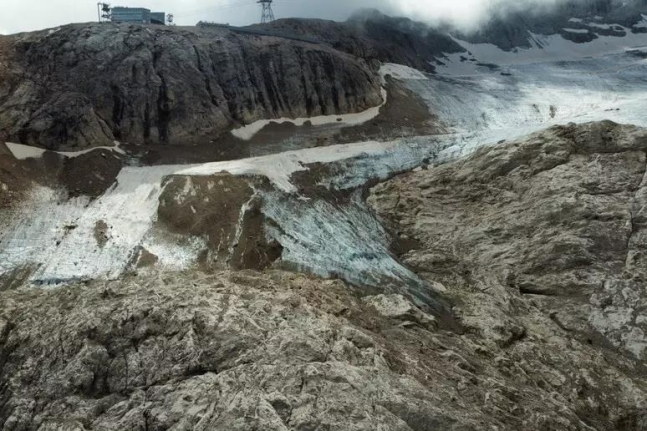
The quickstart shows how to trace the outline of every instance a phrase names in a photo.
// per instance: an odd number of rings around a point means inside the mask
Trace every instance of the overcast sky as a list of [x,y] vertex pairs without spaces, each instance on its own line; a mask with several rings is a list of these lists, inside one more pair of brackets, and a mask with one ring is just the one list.
[[[461,25],[473,25],[486,16],[485,11],[492,2],[502,2],[517,5],[532,1],[551,3],[559,0],[319,0],[274,0],[273,8],[276,18],[295,17],[313,17],[325,19],[344,20],[354,11],[363,8],[377,8],[388,14],[405,15],[419,20],[430,21],[446,19]],[[72,22],[84,22],[97,20],[97,0],[0,0],[0,34],[7,34],[53,27]],[[134,7],[139,6],[175,14],[177,25],[192,25],[201,20],[217,21],[237,25],[251,24],[260,20],[260,7],[255,0],[119,0],[111,4]]]

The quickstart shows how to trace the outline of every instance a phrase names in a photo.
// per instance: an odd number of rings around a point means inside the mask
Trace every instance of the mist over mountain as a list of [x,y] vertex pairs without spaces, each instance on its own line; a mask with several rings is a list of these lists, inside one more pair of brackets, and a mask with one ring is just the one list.
[[[529,34],[549,35],[558,33],[565,37],[579,42],[592,41],[600,35],[624,36],[627,28],[634,33],[647,31],[641,26],[634,27],[643,20],[642,14],[647,12],[647,3],[643,0],[634,0],[626,2],[615,0],[559,0],[554,2],[527,2],[523,8],[521,4],[514,5],[503,2],[494,5],[485,19],[476,27],[457,28],[454,33],[459,37],[478,43],[493,43],[505,50],[510,50],[516,47],[530,47]],[[593,27],[587,26],[586,22],[593,23]],[[565,27],[574,31],[564,31]]]
[[585,14],[596,14],[605,15],[615,12],[622,16],[631,11],[644,7],[647,3],[643,0],[631,0],[627,1],[611,0],[469,0],[421,2],[413,0],[390,0],[386,9],[391,7],[401,14],[434,25],[444,23],[466,32],[478,31],[481,27],[506,18],[522,19],[539,15],[557,15],[562,16],[570,14],[580,15]]
[[[276,18],[312,18],[343,21],[360,9],[371,8],[392,16],[402,16],[434,25],[448,24],[464,32],[475,31],[493,19],[500,19],[510,14],[520,14],[527,15],[571,8],[580,9],[597,9],[603,11],[611,7],[630,9],[646,5],[644,0],[632,0],[625,2],[606,0],[454,0],[419,1],[415,0],[355,0],[351,2],[343,0],[332,0],[325,2],[310,0],[296,2],[289,0],[275,0],[273,5]],[[43,29],[76,22],[86,22],[96,20],[96,8],[92,3],[81,6],[73,0],[33,0],[29,2],[1,2],[0,7],[0,34],[6,34]],[[176,25],[192,25],[201,20],[228,23],[232,25],[249,25],[259,22],[260,16],[259,5],[252,1],[238,0],[220,0],[216,1],[198,0],[183,1],[175,0],[140,0],[127,5],[145,7],[174,14]]]

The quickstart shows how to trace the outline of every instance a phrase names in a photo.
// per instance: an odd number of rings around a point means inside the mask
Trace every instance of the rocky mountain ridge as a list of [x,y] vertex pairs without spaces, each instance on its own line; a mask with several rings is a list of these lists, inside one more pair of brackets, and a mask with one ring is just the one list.
[[373,9],[354,14],[347,22],[338,22],[319,20],[289,19],[281,19],[265,25],[251,27],[253,28],[312,38],[329,45],[338,50],[349,53],[358,57],[382,62],[407,65],[422,71],[431,72],[435,70],[432,60],[445,54],[466,51],[443,29],[436,29],[426,24],[406,18],[389,17]]
[[357,112],[382,104],[380,77],[366,62],[324,46],[284,39],[235,33],[222,29],[198,29],[143,26],[84,24],[65,26],[59,29],[3,38],[2,63],[9,66],[8,79],[0,88],[0,111],[1,139],[55,150],[110,145],[115,140],[133,143],[167,143],[172,145],[208,142],[235,127],[265,118],[317,116]]
[[[526,12],[504,11],[475,32],[465,33],[444,25],[434,27],[408,19],[388,17],[376,11],[365,11],[342,23],[318,20],[288,19],[242,29],[219,27],[193,28],[173,28],[120,25],[78,24],[41,32],[0,37],[0,140],[57,150],[111,145],[114,140],[137,144],[210,144],[233,129],[262,119],[307,117],[360,112],[382,104],[381,80],[377,73],[380,61],[402,64],[433,73],[437,65],[444,64],[447,55],[466,52],[460,41],[493,44],[508,52],[538,44],[532,35],[559,35],[568,40],[585,44],[605,35],[620,38],[647,30],[646,5],[638,1],[620,5],[611,0],[596,2],[566,2],[553,9]],[[467,52],[465,60],[478,62]]]

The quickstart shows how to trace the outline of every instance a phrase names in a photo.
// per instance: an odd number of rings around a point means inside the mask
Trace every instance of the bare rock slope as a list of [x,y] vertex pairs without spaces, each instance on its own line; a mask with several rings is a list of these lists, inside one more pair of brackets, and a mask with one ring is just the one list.
[[557,126],[523,141],[480,150],[468,159],[404,177],[377,187],[371,201],[378,212],[402,235],[419,242],[419,247],[403,255],[404,262],[425,276],[455,286],[462,285],[477,289],[469,306],[474,314],[470,321],[494,333],[506,328],[504,321],[514,325],[514,319],[493,320],[486,305],[494,301],[511,308],[520,300],[534,303],[562,327],[588,344],[614,347],[627,356],[643,362],[647,357],[647,294],[644,284],[646,272],[645,249],[647,245],[645,212],[647,193],[646,166],[647,130],[603,122],[577,126]]
[[435,319],[396,294],[361,297],[361,290],[333,281],[275,271],[132,275],[115,282],[95,282],[54,290],[8,290],[0,294],[0,426],[7,430],[166,430],[216,429],[221,430],[484,430],[647,430],[647,379],[645,375],[645,315],[647,296],[644,286],[644,203],[647,130],[609,123],[553,128],[524,140],[480,150],[467,159],[403,175],[373,188],[369,202],[409,249],[400,258],[451,299],[465,330],[459,333],[439,329]]
[[382,103],[379,76],[362,60],[323,45],[282,38],[232,32],[224,28],[206,29],[148,26],[77,24],[52,30],[0,38],[0,75],[5,77],[0,84],[0,139],[53,149],[109,145],[115,140],[137,143],[167,143],[174,144],[206,142],[238,125],[246,124],[262,118],[299,117],[359,112]]

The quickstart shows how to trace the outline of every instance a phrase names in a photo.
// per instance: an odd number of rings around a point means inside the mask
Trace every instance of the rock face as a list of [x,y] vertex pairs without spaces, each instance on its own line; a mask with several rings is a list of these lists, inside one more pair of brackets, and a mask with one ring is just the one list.
[[66,26],[59,29],[4,38],[0,50],[0,63],[9,65],[10,70],[0,72],[11,77],[9,83],[0,84],[0,139],[55,149],[110,145],[114,139],[134,143],[164,143],[175,144],[206,142],[233,127],[265,118],[300,117],[358,112],[381,104],[380,78],[365,62],[325,46],[281,38],[237,33],[224,29],[168,28],[156,26],[141,26],[84,24]]
[[[605,122],[584,125],[556,127],[532,136],[528,140],[482,149],[468,159],[404,176],[376,187],[369,201],[381,216],[401,237],[419,245],[403,255],[402,260],[421,276],[447,286],[450,295],[456,295],[465,326],[502,346],[521,351],[530,345],[536,334],[556,325],[568,339],[567,356],[573,346],[596,346],[600,356],[623,361],[631,373],[644,369],[647,358],[647,292],[644,285],[646,236],[644,215],[647,195],[646,168],[647,130]],[[549,339],[545,339],[547,353],[561,349]],[[644,429],[647,424],[643,418],[637,422],[634,429]],[[606,402],[592,401],[591,408],[607,406]]]
[[[340,430],[643,430],[647,429],[647,381],[645,370],[644,208],[647,131],[633,127],[603,123],[553,128],[524,140],[482,149],[469,158],[400,176],[374,188],[368,202],[411,249],[400,258],[452,301],[465,330],[459,333],[443,330],[432,317],[397,293],[363,297],[344,283],[281,272],[143,273],[112,282],[95,282],[51,290],[5,290],[0,295],[0,423],[5,430],[122,430],[126,429],[307,430],[319,429]],[[212,226],[191,217],[175,220],[179,230]],[[187,179],[174,176],[167,199],[175,200]],[[234,189],[236,180],[222,176],[223,184]],[[207,205],[193,201],[187,200],[173,205]],[[193,187],[208,187],[212,177]]]
[[267,30],[317,39],[341,51],[369,60],[375,60],[386,63],[404,64],[423,71],[434,72],[434,66],[429,62],[435,57],[442,57],[446,54],[466,51],[447,32],[407,18],[390,17],[375,10],[367,10],[356,13],[347,21],[342,23],[321,20],[283,19],[261,26],[253,26],[251,28]]

